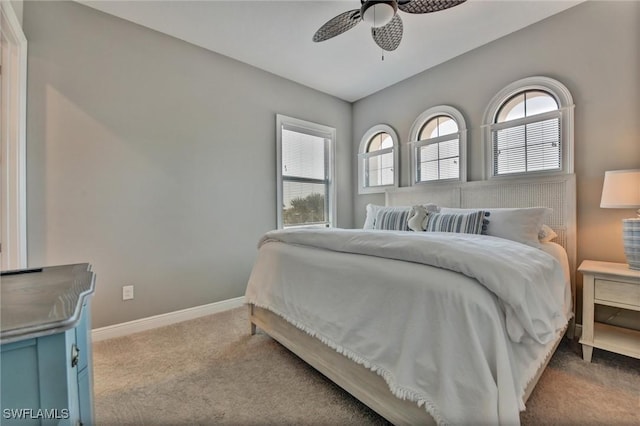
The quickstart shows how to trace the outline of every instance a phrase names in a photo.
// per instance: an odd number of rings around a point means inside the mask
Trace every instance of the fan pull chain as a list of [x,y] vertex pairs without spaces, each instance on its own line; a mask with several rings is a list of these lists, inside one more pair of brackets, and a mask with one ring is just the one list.
[[[381,47],[381,61],[384,61],[384,51]],[[372,30],[372,34],[375,38],[376,34],[376,30],[375,26]],[[375,15],[375,11],[374,9],[374,13]]]

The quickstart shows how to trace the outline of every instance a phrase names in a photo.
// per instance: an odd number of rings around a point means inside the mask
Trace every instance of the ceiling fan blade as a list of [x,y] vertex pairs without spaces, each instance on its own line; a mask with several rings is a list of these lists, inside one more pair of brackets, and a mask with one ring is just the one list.
[[314,34],[313,39],[314,42],[319,42],[327,40],[345,32],[353,27],[361,21],[360,9],[354,9],[338,15],[327,22]]
[[373,39],[377,44],[378,46],[387,51],[393,51],[398,47],[401,41],[403,33],[403,24],[400,16],[396,14],[389,23],[381,27],[371,29]]
[[398,0],[398,8],[404,12],[415,14],[428,13],[444,10],[464,3],[467,0]]

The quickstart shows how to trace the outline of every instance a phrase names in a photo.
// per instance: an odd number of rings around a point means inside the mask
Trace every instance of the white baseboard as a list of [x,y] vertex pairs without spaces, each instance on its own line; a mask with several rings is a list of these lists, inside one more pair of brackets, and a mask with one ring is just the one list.
[[98,328],[92,330],[92,341],[94,342],[112,338],[125,336],[131,334],[152,329],[177,323],[221,312],[243,306],[245,298],[242,296],[236,298],[194,307],[149,317],[104,327]]

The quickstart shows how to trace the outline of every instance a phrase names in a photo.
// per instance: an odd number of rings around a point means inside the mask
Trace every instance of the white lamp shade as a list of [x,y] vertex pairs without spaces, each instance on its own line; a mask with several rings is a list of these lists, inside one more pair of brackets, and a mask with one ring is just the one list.
[[605,175],[600,207],[605,208],[640,208],[640,168],[633,170],[623,170],[607,171]]

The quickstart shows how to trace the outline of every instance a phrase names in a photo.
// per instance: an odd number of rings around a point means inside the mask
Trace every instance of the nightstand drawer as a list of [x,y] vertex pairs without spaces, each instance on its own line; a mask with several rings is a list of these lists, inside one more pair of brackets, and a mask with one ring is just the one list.
[[618,304],[634,306],[638,309],[640,309],[640,285],[616,281],[613,281],[601,279],[595,279],[595,297],[596,301],[612,302]]

